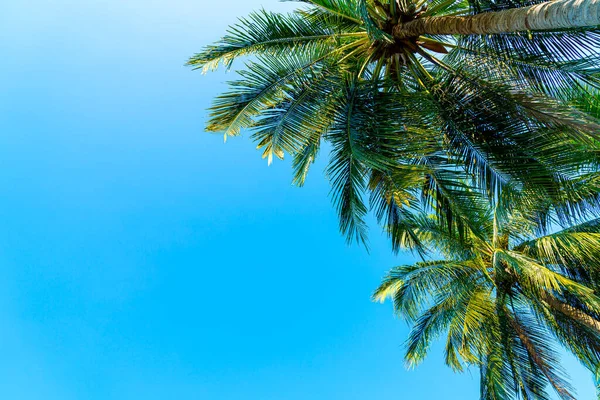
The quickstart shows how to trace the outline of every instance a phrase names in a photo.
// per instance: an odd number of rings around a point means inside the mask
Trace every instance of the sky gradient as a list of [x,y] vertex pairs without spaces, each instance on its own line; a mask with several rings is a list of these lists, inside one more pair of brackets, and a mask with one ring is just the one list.
[[[207,106],[232,75],[217,73],[204,76],[183,66],[187,57],[222,34],[226,26],[255,8],[288,9],[274,0],[230,0],[226,2],[178,0],[22,0],[3,3],[0,14],[0,263],[0,395],[7,399],[146,399],[268,400],[477,399],[478,372],[474,370],[458,376],[442,365],[440,345],[417,371],[405,370],[401,345],[408,332],[405,324],[392,316],[391,306],[372,303],[369,296],[389,267],[411,261],[410,256],[394,256],[381,230],[373,224],[370,253],[357,246],[347,246],[339,232],[323,170],[326,153],[314,167],[305,188],[292,187],[289,160],[268,166],[247,136],[223,143],[221,136],[202,132]],[[571,361],[566,361],[581,399],[593,399],[594,391],[587,373]]]

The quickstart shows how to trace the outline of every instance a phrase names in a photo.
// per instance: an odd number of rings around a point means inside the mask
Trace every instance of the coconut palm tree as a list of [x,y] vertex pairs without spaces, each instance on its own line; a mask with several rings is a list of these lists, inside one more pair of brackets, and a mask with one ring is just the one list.
[[221,40],[192,57],[187,64],[208,71],[222,64],[229,69],[236,58],[252,56],[228,92],[216,98],[206,129],[224,134],[225,139],[249,129],[268,162],[287,153],[293,157],[294,182],[301,186],[324,141],[329,143],[330,161],[327,171],[333,186],[333,199],[340,216],[340,227],[350,240],[366,241],[367,193],[381,223],[399,227],[389,230],[396,246],[400,239],[403,223],[415,199],[425,197],[434,205],[441,223],[460,228],[468,221],[463,215],[466,200],[459,189],[466,182],[487,192],[491,200],[510,180],[515,188],[536,190],[557,201],[566,192],[578,197],[571,189],[578,187],[582,176],[596,172],[599,159],[597,111],[600,37],[597,0],[537,2],[518,0],[305,0],[302,7],[289,14],[259,11],[239,21]]
[[576,399],[562,368],[557,352],[560,345],[567,349],[596,375],[600,362],[600,299],[597,295],[600,284],[600,219],[582,217],[583,222],[560,228],[560,220],[554,219],[554,231],[543,234],[527,214],[548,208],[549,203],[532,193],[517,209],[506,208],[502,202],[514,194],[505,193],[494,209],[482,202],[471,214],[473,229],[463,238],[458,232],[440,228],[435,215],[427,212],[413,215],[410,229],[414,238],[405,243],[405,247],[414,249],[414,243],[434,249],[436,254],[419,263],[393,268],[373,296],[377,300],[393,299],[394,311],[413,325],[407,342],[406,363],[411,367],[418,365],[426,356],[433,340],[445,335],[445,363],[458,372],[470,366],[479,368],[481,376],[481,399],[549,399],[548,387],[552,387],[561,399]]

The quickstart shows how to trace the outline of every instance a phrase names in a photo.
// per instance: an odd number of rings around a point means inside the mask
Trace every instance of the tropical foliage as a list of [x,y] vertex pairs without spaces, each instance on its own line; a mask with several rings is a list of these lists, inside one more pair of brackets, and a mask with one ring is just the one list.
[[577,357],[587,368],[596,373],[600,364],[600,299],[597,295],[600,284],[600,219],[592,219],[542,236],[526,214],[532,210],[527,207],[507,213],[498,212],[502,206],[501,202],[495,210],[483,206],[471,216],[477,229],[469,230],[466,237],[460,237],[458,232],[439,228],[435,215],[423,213],[415,217],[410,229],[417,241],[436,251],[433,259],[394,268],[374,294],[376,300],[392,299],[395,311],[413,326],[406,344],[406,363],[411,367],[418,365],[426,356],[433,340],[445,335],[445,363],[459,372],[469,366],[479,367],[481,376],[481,399],[549,399],[548,387],[552,387],[561,399],[575,399],[575,394],[560,363],[558,351],[560,344]]
[[248,129],[269,164],[274,158],[293,157],[294,183],[301,185],[325,141],[331,158],[327,169],[332,185],[332,196],[340,217],[340,228],[352,240],[367,241],[366,215],[370,205],[384,225],[393,225],[389,231],[395,244],[400,240],[396,235],[414,199],[424,197],[434,204],[441,222],[462,226],[462,196],[454,194],[467,178],[470,185],[486,191],[493,198],[509,180],[516,189],[532,188],[553,199],[571,190],[581,174],[594,172],[598,161],[597,120],[599,31],[578,29],[494,35],[427,35],[398,39],[393,36],[394,27],[403,22],[425,17],[475,15],[483,12],[532,4],[518,1],[459,0],[380,3],[376,0],[310,0],[290,15],[259,10],[232,27],[224,38],[192,57],[187,64],[208,71],[221,64],[228,68],[240,56],[252,56],[240,73],[241,78],[230,83],[231,90],[215,99],[207,129],[233,137]]
[[[342,232],[351,240],[367,243],[366,216],[370,208],[390,235],[394,250],[412,249],[427,261],[394,269],[375,295],[379,299],[392,296],[397,312],[415,325],[408,344],[407,363],[416,366],[425,356],[432,340],[443,332],[447,333],[446,362],[457,371],[473,364],[481,369],[482,399],[548,399],[547,384],[564,399],[575,398],[556,356],[558,344],[568,349],[588,368],[596,373],[600,358],[600,300],[597,296],[600,249],[599,191],[600,131],[600,30],[585,24],[600,25],[599,0],[540,2],[536,0],[306,0],[292,13],[256,12],[236,23],[221,40],[192,57],[187,64],[206,72],[222,65],[228,70],[236,59],[246,56],[246,64],[227,92],[215,98],[206,130],[223,134],[225,139],[248,130],[269,164],[276,158],[292,157],[294,184],[303,185],[309,170],[322,148],[330,155],[327,170]],[[552,30],[530,30],[539,25]]]

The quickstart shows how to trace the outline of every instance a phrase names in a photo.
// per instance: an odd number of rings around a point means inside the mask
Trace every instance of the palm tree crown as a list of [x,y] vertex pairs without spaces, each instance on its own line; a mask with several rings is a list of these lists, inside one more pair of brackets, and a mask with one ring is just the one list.
[[[260,10],[231,28],[223,39],[192,57],[187,64],[207,71],[222,64],[229,68],[238,56],[254,56],[240,73],[241,78],[230,83],[231,91],[216,98],[206,129],[234,137],[247,128],[269,162],[288,153],[293,157],[294,182],[301,186],[324,141],[330,143],[330,162],[327,172],[333,187],[333,199],[340,216],[340,228],[351,239],[366,241],[365,216],[370,204],[383,224],[401,225],[414,199],[426,196],[446,224],[463,225],[463,197],[457,194],[465,181],[494,197],[509,180],[518,190],[534,189],[555,200],[566,194],[575,198],[574,207],[583,204],[573,190],[585,183],[585,176],[596,172],[599,152],[597,119],[599,30],[573,27],[554,30],[483,35],[461,34],[446,36],[426,32],[433,26],[447,25],[444,21],[487,14],[503,22],[502,12],[536,4],[530,1],[496,0],[444,1],[306,0],[303,7],[288,15]],[[422,20],[425,31],[412,34],[411,25]],[[389,229],[395,243],[399,240]]]
[[600,286],[600,219],[594,219],[545,235],[540,235],[538,229],[523,212],[495,213],[492,209],[483,207],[472,215],[474,230],[461,238],[457,232],[440,229],[435,216],[423,214],[414,218],[411,230],[418,243],[433,247],[442,258],[432,261],[425,261],[392,269],[374,295],[376,300],[393,299],[395,312],[413,325],[407,344],[406,362],[413,367],[424,359],[433,339],[446,334],[445,363],[459,372],[471,364],[481,369],[481,399],[548,399],[547,387],[552,386],[561,399],[575,399],[559,361],[556,345],[564,346],[595,374],[600,364],[600,299],[596,294]]

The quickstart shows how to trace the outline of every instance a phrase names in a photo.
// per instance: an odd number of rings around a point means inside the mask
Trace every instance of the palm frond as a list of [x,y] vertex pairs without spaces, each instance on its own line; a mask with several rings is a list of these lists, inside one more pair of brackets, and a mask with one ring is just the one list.
[[339,17],[349,21],[355,24],[361,25],[362,23],[358,1],[352,0],[297,0],[297,1],[309,4],[315,7],[313,8],[332,16]]
[[203,51],[195,55],[188,60],[187,65],[206,71],[215,69],[222,63],[228,70],[237,57],[252,55],[263,55],[276,56],[284,54],[292,50],[296,53],[319,50],[331,50],[342,44],[366,37],[366,33],[355,28],[342,31],[333,29],[327,21],[317,17],[306,18],[300,13],[285,14],[262,11],[251,13],[247,18],[243,18],[235,25],[230,28],[227,34],[217,43],[206,47]]

